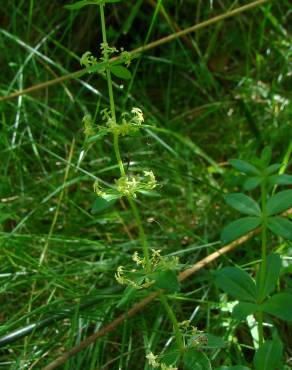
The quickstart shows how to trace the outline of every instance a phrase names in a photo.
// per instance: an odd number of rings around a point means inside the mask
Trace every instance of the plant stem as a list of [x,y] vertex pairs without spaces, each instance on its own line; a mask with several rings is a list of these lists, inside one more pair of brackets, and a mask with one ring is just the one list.
[[[116,119],[115,106],[111,75],[107,45],[106,28],[104,10],[104,4],[100,4],[100,11],[102,31],[102,35],[104,46],[104,58],[106,66],[106,73],[108,86],[109,98],[110,102],[111,116],[115,124],[117,124]],[[129,203],[133,213],[138,229],[139,233],[139,237],[142,243],[143,252],[146,264],[147,273],[151,271],[150,259],[149,254],[149,249],[142,222],[140,216],[139,211],[131,197],[127,197]],[[120,152],[119,143],[119,136],[117,132],[113,133],[114,150],[116,158],[118,163],[121,176],[126,176],[125,169],[122,160]]]
[[[267,248],[267,213],[266,206],[267,194],[265,181],[261,187],[261,196],[262,218],[261,244],[261,264],[260,269],[259,290],[260,298],[258,303],[261,303],[264,298],[264,292],[266,272]],[[258,315],[258,321],[259,343],[260,348],[264,344],[263,321],[263,313],[261,310]]]
[[177,344],[181,353],[183,353],[184,349],[184,345],[183,338],[181,332],[179,328],[179,325],[175,315],[170,305],[169,305],[165,296],[163,293],[160,293],[159,296],[161,302],[164,306],[169,318],[171,321],[172,322],[175,335]]
[[131,208],[137,224],[139,232],[139,237],[142,243],[143,252],[145,260],[146,268],[147,272],[151,272],[151,268],[149,252],[149,248],[147,240],[143,226],[140,216],[139,211],[135,203],[132,198],[129,197],[127,198]]

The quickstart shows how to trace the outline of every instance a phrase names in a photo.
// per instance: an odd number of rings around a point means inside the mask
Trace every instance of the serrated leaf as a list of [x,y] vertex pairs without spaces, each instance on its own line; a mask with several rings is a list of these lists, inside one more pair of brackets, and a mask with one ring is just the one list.
[[116,199],[106,200],[100,197],[98,197],[94,202],[92,208],[92,213],[95,214],[99,213],[106,210],[114,205],[116,201]]
[[233,167],[240,172],[244,173],[248,175],[259,175],[260,173],[260,171],[254,166],[248,162],[242,160],[236,159],[232,159],[228,161],[232,166]]
[[242,213],[247,214],[253,216],[259,216],[261,213],[260,207],[258,205],[252,198],[242,193],[232,193],[225,196],[224,197],[226,203],[235,209]]
[[267,175],[271,175],[279,170],[281,166],[281,164],[277,163],[270,165],[266,170]]
[[286,293],[278,293],[267,300],[261,307],[263,311],[279,318],[286,321],[292,321],[292,294]]
[[255,370],[263,370],[282,369],[282,343],[277,339],[270,341],[266,341],[257,351],[254,357],[254,362]]
[[269,177],[268,180],[270,184],[275,185],[291,185],[292,183],[292,175],[288,175],[283,174],[279,175],[274,175]]
[[162,289],[166,291],[166,293],[174,293],[179,291],[180,290],[180,286],[178,281],[176,272],[172,270],[167,270],[165,271],[157,271],[151,275],[151,277],[155,282],[154,286],[158,288]]
[[273,215],[284,211],[291,207],[292,207],[292,189],[288,189],[290,190],[286,190],[279,192],[275,195],[270,198],[267,202],[267,211],[268,215]]
[[64,6],[66,9],[71,10],[77,10],[89,5],[100,5],[106,3],[114,3],[122,1],[120,0],[91,0],[93,1],[86,0],[82,0],[72,4],[68,4]]
[[188,348],[183,357],[184,370],[211,370],[212,368],[210,362],[208,358],[204,353],[197,350],[193,348]]
[[246,179],[243,186],[245,190],[249,191],[254,189],[255,188],[259,185],[261,181],[261,177],[257,176],[253,176]]
[[111,72],[117,77],[121,79],[131,79],[132,76],[130,71],[125,67],[120,65],[112,65],[110,68]]
[[244,217],[232,222],[223,229],[221,235],[221,239],[224,244],[226,244],[242,236],[258,227],[261,223],[261,218],[257,217]]
[[218,287],[236,299],[251,302],[255,302],[256,298],[256,286],[254,280],[246,272],[239,268],[235,267],[225,267],[216,272],[215,275],[216,283]]
[[288,240],[292,240],[292,222],[282,217],[276,216],[278,217],[269,217],[268,219],[268,223],[267,225],[270,230],[277,235],[278,235]]
[[281,266],[281,259],[279,255],[277,254],[272,254],[267,257],[267,263],[265,271],[265,276],[263,290],[261,293],[259,290],[260,286],[259,282],[262,265],[258,272],[256,276],[257,298],[258,296],[259,302],[260,301],[264,300],[267,296],[275,290],[279,278]]
[[258,308],[259,307],[255,304],[246,302],[240,302],[233,308],[232,315],[233,317],[238,320],[241,321],[246,319],[246,317],[257,312]]

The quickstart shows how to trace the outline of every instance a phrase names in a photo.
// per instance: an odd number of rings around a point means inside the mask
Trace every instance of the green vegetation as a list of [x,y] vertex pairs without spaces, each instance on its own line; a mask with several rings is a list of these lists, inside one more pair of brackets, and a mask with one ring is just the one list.
[[[0,98],[1,120],[0,240],[1,258],[0,369],[32,369],[99,370],[104,369],[279,370],[291,368],[292,283],[291,278],[292,204],[291,141],[291,36],[289,32],[290,5],[288,0],[244,2],[223,1],[101,0],[61,3],[56,0],[39,2],[9,1],[2,10],[0,34],[1,56]],[[245,217],[236,219],[238,211]]]

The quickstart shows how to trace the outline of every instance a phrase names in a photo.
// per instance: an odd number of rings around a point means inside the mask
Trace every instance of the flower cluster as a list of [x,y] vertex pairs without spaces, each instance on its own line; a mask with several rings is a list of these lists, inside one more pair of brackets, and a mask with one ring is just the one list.
[[138,192],[142,192],[146,190],[151,190],[155,188],[157,184],[155,177],[152,171],[143,171],[144,176],[131,175],[123,176],[116,180],[115,181],[115,185],[113,188],[103,189],[99,184],[98,179],[94,184],[94,192],[100,197],[108,201],[113,199],[117,199],[123,196],[132,198],[136,198]]
[[[135,280],[125,276],[124,266],[119,266],[115,275],[115,277],[118,283],[122,285],[127,285],[132,287],[136,289],[140,289],[147,288],[154,284],[154,281],[145,276]],[[131,272],[135,274],[135,270]]]
[[150,352],[146,355],[146,359],[148,360],[149,365],[153,367],[154,368],[159,368],[162,370],[178,370],[178,368],[171,365],[167,365],[164,363],[159,362],[158,359],[159,356],[157,355],[155,355],[151,352]]
[[81,66],[90,67],[91,67],[97,64],[97,60],[92,54],[90,51],[88,51],[84,53],[81,58],[80,61]]
[[87,138],[95,134],[95,131],[93,121],[91,115],[87,114],[83,117],[82,122],[84,126],[84,133],[86,137]]

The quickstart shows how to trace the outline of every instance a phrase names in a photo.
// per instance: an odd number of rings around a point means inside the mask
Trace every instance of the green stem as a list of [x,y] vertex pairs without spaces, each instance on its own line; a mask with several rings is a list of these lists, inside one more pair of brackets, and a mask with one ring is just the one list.
[[142,243],[143,252],[145,260],[147,272],[151,272],[151,266],[149,252],[149,248],[147,240],[143,226],[140,216],[139,211],[135,203],[132,198],[129,197],[127,198],[131,208],[137,224],[139,232],[139,237]]
[[[260,298],[258,303],[260,304],[264,298],[265,276],[266,278],[267,258],[267,215],[266,204],[267,196],[266,185],[264,182],[261,187],[261,197],[262,217],[262,221],[261,244],[261,262],[260,271],[259,286],[259,290]],[[258,319],[259,343],[260,348],[264,344],[263,321],[263,312],[259,312]]]
[[169,318],[171,321],[172,322],[175,335],[177,344],[181,353],[183,353],[184,349],[184,345],[183,338],[181,332],[179,328],[179,325],[175,315],[170,305],[169,305],[165,296],[163,293],[160,293],[159,297],[161,302],[164,306]]
[[[107,46],[106,28],[104,10],[104,4],[100,4],[100,9],[101,22],[102,30],[102,34],[103,42],[105,46],[104,51],[104,58],[106,66],[106,73],[108,86],[110,105],[111,113],[111,117],[117,125],[116,120],[115,105],[114,98],[110,68],[108,51],[106,46]],[[143,252],[146,264],[146,268],[147,272],[151,272],[151,267],[149,253],[149,249],[147,240],[142,223],[138,209],[135,203],[132,198],[128,197],[128,201],[132,210],[134,217],[136,221],[139,233],[139,237],[142,243]],[[126,176],[125,169],[122,160],[120,152],[119,143],[119,136],[117,132],[114,132],[113,136],[114,148],[115,155],[117,160],[121,176]]]

